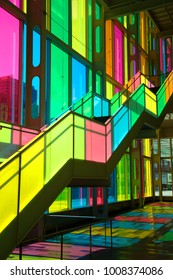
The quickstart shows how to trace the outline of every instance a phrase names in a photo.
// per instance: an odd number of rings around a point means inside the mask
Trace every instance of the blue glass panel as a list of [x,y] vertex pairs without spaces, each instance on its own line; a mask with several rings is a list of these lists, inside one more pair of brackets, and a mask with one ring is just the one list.
[[94,116],[95,116],[97,117],[102,116],[101,103],[101,99],[99,98],[100,97],[94,96]]
[[112,148],[114,152],[115,150],[121,142],[128,132],[129,128],[129,113],[127,108],[126,107],[122,107],[120,111],[116,114],[112,121],[112,125],[113,137]]
[[110,115],[109,110],[109,102],[104,100],[102,102],[102,115],[105,116],[109,116]]
[[40,78],[37,76],[35,76],[32,80],[32,106],[31,115],[33,119],[35,119],[39,116],[40,100]]
[[85,95],[87,90],[86,89],[86,67],[82,64],[76,60],[74,59],[72,59],[72,104],[73,104]]
[[37,33],[34,29],[33,32],[33,52],[32,63],[34,67],[37,67],[40,63],[40,54],[41,40],[39,32],[40,34],[40,29],[41,28],[37,27]]

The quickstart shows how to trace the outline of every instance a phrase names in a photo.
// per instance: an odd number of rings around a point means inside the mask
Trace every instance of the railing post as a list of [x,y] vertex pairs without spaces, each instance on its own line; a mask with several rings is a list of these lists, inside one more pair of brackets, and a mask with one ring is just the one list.
[[90,256],[92,253],[92,235],[91,224],[89,225],[90,239]]
[[61,234],[61,250],[60,259],[63,260],[63,234]]
[[111,241],[110,239],[111,243],[110,241],[111,245],[111,249],[113,244],[112,239],[112,219],[110,219],[110,237]]

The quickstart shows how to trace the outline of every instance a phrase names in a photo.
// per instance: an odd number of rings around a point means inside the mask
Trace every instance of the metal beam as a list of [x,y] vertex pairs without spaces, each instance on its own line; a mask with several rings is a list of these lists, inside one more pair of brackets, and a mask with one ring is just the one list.
[[147,10],[155,9],[161,7],[163,7],[169,4],[172,4],[172,0],[149,0],[131,0],[133,1],[127,0],[121,0],[115,1],[111,0],[109,6],[110,10],[105,13],[105,19],[111,19],[120,16],[127,15],[133,13],[142,11]]

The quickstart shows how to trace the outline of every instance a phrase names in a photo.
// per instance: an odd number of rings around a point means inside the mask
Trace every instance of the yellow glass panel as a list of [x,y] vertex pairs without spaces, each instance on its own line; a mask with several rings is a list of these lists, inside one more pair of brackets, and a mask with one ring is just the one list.
[[74,50],[75,50],[83,56],[86,57],[86,1],[84,0],[73,0],[71,1],[72,11],[72,46]]
[[49,32],[50,30],[50,17],[51,19],[50,12],[50,0],[46,0],[46,28]]
[[157,110],[156,112],[156,95],[153,93],[147,88],[145,88],[145,103],[146,109],[147,109],[153,113],[156,114]]
[[59,169],[71,158],[73,157],[73,116],[71,113],[70,115],[56,125],[52,127],[51,131],[48,132],[45,137],[46,137],[46,159],[45,157],[46,163],[46,182],[49,181],[52,176],[56,174]]
[[[7,128],[3,127],[2,128],[0,131],[0,136],[1,142],[6,143],[11,143],[11,132],[12,130],[10,128],[13,126],[6,124],[5,125]],[[3,123],[0,122],[0,126],[3,126]],[[9,130],[8,128],[9,127]]]
[[112,76],[112,68],[113,70],[112,63],[113,59],[112,55],[113,51],[112,53],[113,46],[112,39],[112,21],[110,20],[108,21],[106,21],[106,73],[111,76]]
[[107,80],[106,85],[106,98],[110,100],[113,96],[113,85],[109,82]]
[[77,159],[85,159],[85,121],[82,117],[76,116],[74,116],[75,123],[74,134],[74,157]]
[[146,156],[150,157],[151,155],[151,144],[150,139],[143,139],[143,155]]
[[57,212],[59,211],[66,210],[70,208],[71,189],[67,187],[68,188],[65,188],[62,192],[57,198],[51,205],[49,208],[49,213]]
[[44,182],[44,139],[43,137],[34,143],[24,151],[23,151],[21,159],[21,175],[20,194],[20,211],[24,208],[31,199],[40,191],[43,186]]
[[152,183],[151,168],[151,164],[150,160],[145,160],[145,194],[146,198],[148,196],[152,196]]
[[0,232],[16,217],[17,213],[18,190],[18,181],[19,175],[18,177],[19,163],[19,158],[17,158],[7,165],[4,166],[4,168],[2,164],[2,169],[0,169]]

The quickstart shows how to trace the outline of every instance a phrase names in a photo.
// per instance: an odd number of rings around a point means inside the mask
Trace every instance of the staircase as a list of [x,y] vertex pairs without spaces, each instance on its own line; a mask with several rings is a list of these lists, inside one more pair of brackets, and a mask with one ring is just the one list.
[[148,125],[158,129],[173,101],[173,73],[172,71],[156,94],[152,93],[148,87],[144,84],[139,85],[135,91],[129,96],[109,119],[102,123],[72,111],[66,113],[17,152],[0,165],[0,255],[0,259],[6,259],[12,250],[20,243],[40,217],[65,187],[75,185],[109,187],[109,176],[133,139],[138,135],[144,125]]

